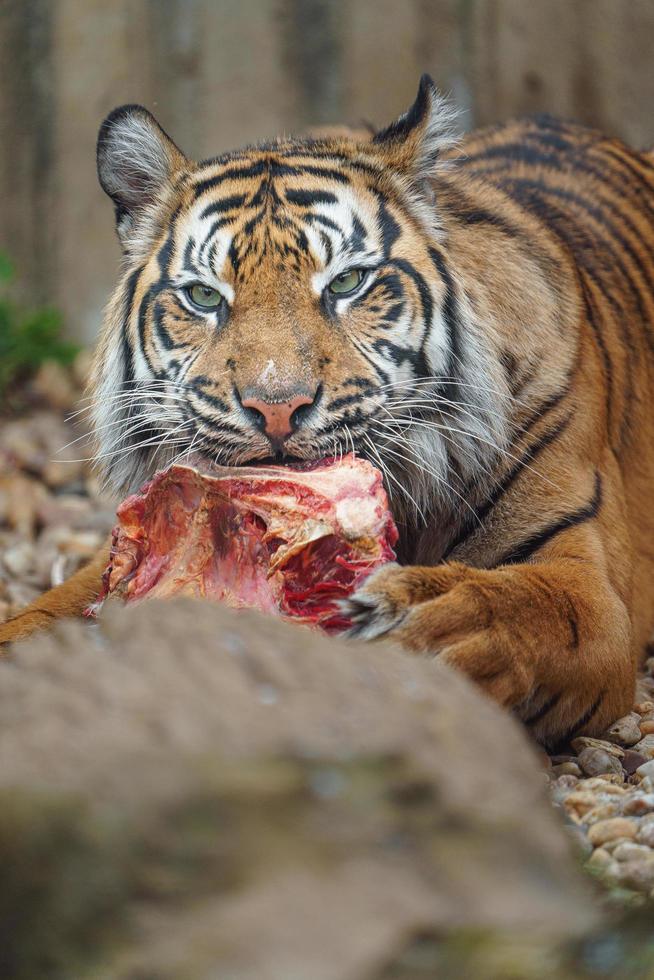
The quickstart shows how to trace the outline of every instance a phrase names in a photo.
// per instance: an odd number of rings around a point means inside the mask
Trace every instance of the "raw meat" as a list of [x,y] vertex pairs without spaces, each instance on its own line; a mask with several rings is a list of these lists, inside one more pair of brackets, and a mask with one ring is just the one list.
[[111,559],[100,599],[113,594],[128,600],[184,594],[219,600],[236,607],[249,607],[314,624],[329,632],[339,632],[350,624],[338,607],[338,600],[350,594],[374,568],[394,558],[393,546],[398,537],[379,472],[369,462],[350,456],[304,466],[216,467],[177,464],[159,473],[118,507]]

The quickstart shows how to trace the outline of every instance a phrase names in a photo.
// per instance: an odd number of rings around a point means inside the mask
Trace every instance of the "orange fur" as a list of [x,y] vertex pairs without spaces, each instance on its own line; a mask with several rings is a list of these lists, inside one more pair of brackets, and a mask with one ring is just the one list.
[[[143,359],[162,378],[191,350],[195,359],[172,396],[188,398],[202,451],[231,464],[269,456],[267,436],[238,403],[243,392],[274,402],[299,394],[315,400],[283,447],[287,454],[305,459],[355,447],[383,467],[402,534],[401,563],[378,571],[350,601],[357,634],[371,638],[388,634],[418,654],[439,654],[522,718],[537,738],[550,745],[580,733],[597,733],[631,707],[637,662],[654,624],[654,412],[654,166],[651,158],[590,130],[546,118],[512,123],[469,136],[460,147],[447,148],[449,121],[429,84],[423,82],[416,104],[405,117],[370,141],[358,133],[327,132],[315,141],[280,141],[200,164],[187,161],[159,130],[152,130],[156,160],[137,207],[134,186],[121,189],[109,162],[100,166],[104,184],[116,201],[127,266],[113,298],[97,353],[94,383],[99,419],[107,401]],[[349,306],[315,287],[330,259],[313,232],[330,229],[310,216],[318,208],[337,225],[357,213],[361,228],[351,225],[350,253],[376,255],[372,284]],[[189,310],[175,285],[200,248],[201,208],[212,210],[213,236],[229,229],[219,280],[230,301],[209,317]],[[88,602],[100,560],[0,630],[0,642],[48,624],[53,615],[77,613]],[[173,428],[175,403],[167,388],[158,396],[170,418],[159,441],[107,465],[110,480],[123,492],[174,455],[163,439]],[[136,110],[116,118],[121,126],[136,117],[145,132],[154,124]]]

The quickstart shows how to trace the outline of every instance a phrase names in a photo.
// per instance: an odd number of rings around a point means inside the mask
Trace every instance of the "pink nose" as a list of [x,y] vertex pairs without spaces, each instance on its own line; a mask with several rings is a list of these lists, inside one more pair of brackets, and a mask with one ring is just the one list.
[[289,437],[295,429],[292,417],[298,408],[313,404],[314,398],[307,395],[298,395],[288,400],[281,402],[271,402],[255,397],[246,398],[242,400],[242,405],[246,408],[255,409],[264,419],[263,430],[272,441],[279,442]]

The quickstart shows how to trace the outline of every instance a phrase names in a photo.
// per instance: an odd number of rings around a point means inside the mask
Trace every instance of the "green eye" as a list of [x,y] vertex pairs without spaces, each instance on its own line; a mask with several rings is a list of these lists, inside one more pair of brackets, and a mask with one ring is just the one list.
[[187,287],[186,292],[192,302],[197,306],[206,310],[214,310],[218,308],[223,301],[223,297],[219,291],[211,287],[198,283],[191,286]]
[[336,277],[329,283],[328,288],[329,292],[336,295],[345,295],[354,291],[361,283],[364,277],[364,270],[358,269],[354,269],[345,272]]

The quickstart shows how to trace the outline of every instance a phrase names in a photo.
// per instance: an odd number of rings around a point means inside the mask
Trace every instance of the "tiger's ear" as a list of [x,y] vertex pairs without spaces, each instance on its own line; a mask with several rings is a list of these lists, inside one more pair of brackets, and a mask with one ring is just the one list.
[[406,175],[417,189],[433,174],[439,157],[443,151],[453,145],[457,138],[457,109],[439,94],[433,81],[428,74],[423,74],[420,80],[417,96],[412,106],[394,122],[375,134],[372,141],[381,153],[387,165]]
[[159,202],[175,176],[188,162],[182,153],[149,112],[141,105],[126,105],[113,110],[104,121],[99,130],[97,146],[97,165],[99,181],[103,189],[112,199],[115,205],[117,231],[123,247],[127,248],[139,217],[152,214],[155,206]]

